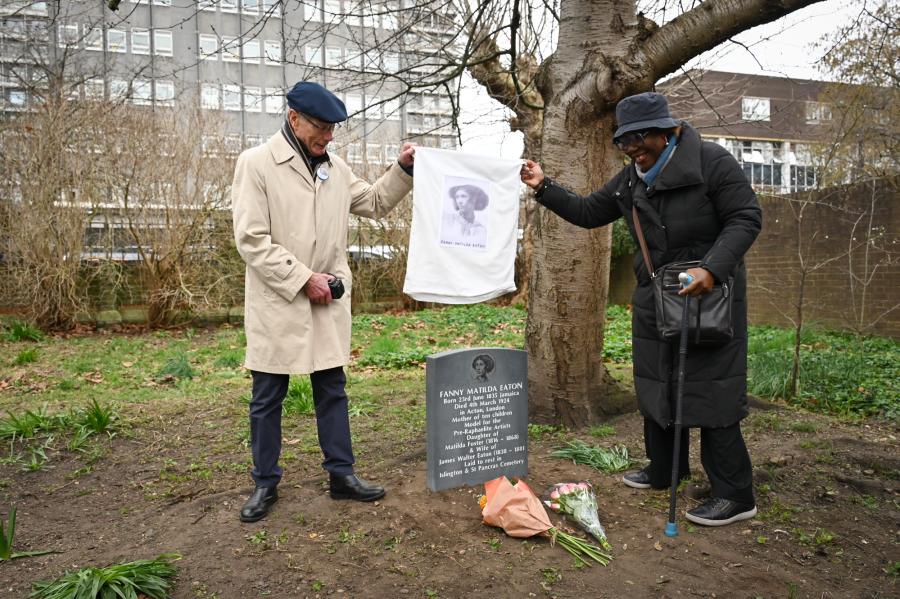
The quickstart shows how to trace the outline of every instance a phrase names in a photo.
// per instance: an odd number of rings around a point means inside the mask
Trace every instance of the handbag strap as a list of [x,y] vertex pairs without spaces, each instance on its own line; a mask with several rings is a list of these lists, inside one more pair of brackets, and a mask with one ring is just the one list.
[[649,253],[636,206],[633,204],[632,211],[634,228],[638,238],[644,261],[651,279],[654,279],[656,276]]

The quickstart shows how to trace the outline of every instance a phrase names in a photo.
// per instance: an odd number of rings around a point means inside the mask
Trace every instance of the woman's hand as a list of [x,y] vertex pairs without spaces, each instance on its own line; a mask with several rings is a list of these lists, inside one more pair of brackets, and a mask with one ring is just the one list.
[[544,183],[544,174],[540,165],[532,160],[525,159],[520,172],[521,181],[533,189],[537,189]]
[[692,268],[685,271],[694,278],[691,283],[685,288],[678,292],[679,295],[687,295],[696,296],[708,293],[713,289],[714,279],[710,272],[703,268]]

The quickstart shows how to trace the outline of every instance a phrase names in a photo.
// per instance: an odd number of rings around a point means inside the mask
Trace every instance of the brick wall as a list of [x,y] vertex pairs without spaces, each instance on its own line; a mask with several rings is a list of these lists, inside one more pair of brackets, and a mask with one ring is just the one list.
[[[760,196],[764,219],[763,230],[746,257],[749,279],[749,323],[791,326],[787,316],[796,317],[796,306],[801,280],[805,269],[804,322],[830,329],[855,330],[861,321],[866,332],[900,339],[900,186],[900,179],[892,181],[783,197]],[[634,284],[630,257],[612,261],[610,281],[610,303],[628,303]],[[869,222],[874,193],[874,218]],[[866,235],[871,223],[873,231]]]
[[751,323],[790,326],[786,315],[795,317],[801,282],[805,275],[804,321],[828,328],[854,330],[862,326],[863,331],[896,338],[900,337],[900,207],[899,179],[787,197],[760,197],[764,218],[763,230],[746,258],[749,276],[749,315]]

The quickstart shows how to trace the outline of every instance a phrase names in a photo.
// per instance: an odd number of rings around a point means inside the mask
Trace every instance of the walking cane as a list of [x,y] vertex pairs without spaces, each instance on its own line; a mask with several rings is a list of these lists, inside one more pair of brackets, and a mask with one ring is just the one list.
[[[679,482],[680,443],[682,425],[682,404],[685,373],[685,366],[687,353],[690,295],[685,295],[681,326],[679,350],[679,365],[676,396],[676,404],[674,428],[674,444],[668,521],[664,532],[666,536],[673,537],[678,535],[677,525],[675,521],[676,513],[676,495]],[[693,277],[686,272],[681,272],[677,277],[684,289],[693,281]]]

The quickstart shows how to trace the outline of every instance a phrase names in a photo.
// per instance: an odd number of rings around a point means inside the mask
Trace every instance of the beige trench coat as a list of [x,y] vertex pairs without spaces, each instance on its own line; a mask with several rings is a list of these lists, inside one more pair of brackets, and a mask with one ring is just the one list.
[[[412,178],[395,163],[372,185],[356,177],[344,161],[332,154],[328,180],[314,179],[302,159],[278,131],[263,145],[243,151],[237,161],[232,190],[233,225],[237,249],[246,264],[245,305],[246,369],[278,374],[303,374],[345,365],[349,362],[351,326],[351,275],[347,259],[349,214],[378,218],[391,210],[412,188]],[[314,271],[331,273],[343,279],[346,289],[345,296],[327,305],[313,305],[301,290]]]

